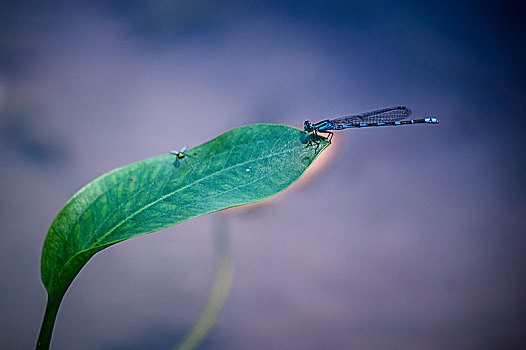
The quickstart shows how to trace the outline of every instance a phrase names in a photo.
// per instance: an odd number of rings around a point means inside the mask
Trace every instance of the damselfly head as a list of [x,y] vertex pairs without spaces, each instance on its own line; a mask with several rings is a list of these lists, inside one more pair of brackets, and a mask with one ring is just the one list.
[[304,123],[304,131],[309,132],[315,131],[314,130],[314,129],[310,121],[308,120],[307,119]]

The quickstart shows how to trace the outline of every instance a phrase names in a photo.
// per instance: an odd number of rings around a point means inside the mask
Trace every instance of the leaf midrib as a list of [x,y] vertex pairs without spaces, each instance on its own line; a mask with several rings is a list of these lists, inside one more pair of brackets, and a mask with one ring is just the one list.
[[[115,230],[129,220],[143,211],[168,197],[172,196],[182,190],[199,183],[209,178],[230,170],[236,167],[242,166],[255,161],[264,159],[283,154],[292,152],[292,149],[288,149],[281,152],[271,153],[267,153],[267,155],[249,160],[221,169],[206,176],[189,184],[175,190],[146,205],[133,213],[124,219],[103,235],[100,239],[96,241],[89,247],[79,251],[72,255],[60,270],[59,275],[61,274],[68,265],[77,255],[90,250],[97,247],[97,245]],[[227,191],[220,193],[221,195]],[[94,203],[92,202],[88,208]],[[114,242],[108,242],[109,244]],[[264,177],[258,178],[260,179]]]
[[[242,162],[222,169],[205,176],[195,181],[177,189],[163,196],[139,209],[124,219],[116,225],[93,244],[88,248],[84,250],[88,250],[93,248],[102,241],[116,229],[133,217],[152,206],[166,198],[170,197],[179,192],[187,188],[195,185],[213,176],[220,175],[221,173],[229,171],[231,169],[259,160],[270,158],[275,155],[279,155],[292,152],[290,150],[286,150],[282,152],[273,153],[269,155]],[[223,193],[228,191],[224,191]]]

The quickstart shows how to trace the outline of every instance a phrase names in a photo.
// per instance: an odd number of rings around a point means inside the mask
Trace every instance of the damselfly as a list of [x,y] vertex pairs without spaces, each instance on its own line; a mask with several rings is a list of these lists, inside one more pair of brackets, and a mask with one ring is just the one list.
[[333,133],[332,131],[350,128],[358,128],[376,126],[391,126],[423,123],[434,124],[438,124],[439,120],[436,118],[429,118],[403,121],[402,119],[408,118],[412,112],[409,108],[402,106],[398,106],[350,116],[346,116],[334,119],[327,119],[314,124],[307,120],[304,123],[304,131],[309,132],[314,132],[316,136],[319,133],[324,133],[329,134],[329,141],[332,139]]

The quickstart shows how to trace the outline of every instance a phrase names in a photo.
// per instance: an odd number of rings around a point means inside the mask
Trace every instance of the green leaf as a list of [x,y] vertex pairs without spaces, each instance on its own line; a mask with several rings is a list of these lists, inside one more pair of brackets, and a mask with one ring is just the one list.
[[73,196],[53,221],[44,243],[41,264],[41,277],[48,294],[48,305],[45,314],[38,347],[47,349],[57,311],[63,297],[74,278],[93,255],[105,248],[127,239],[162,229],[198,216],[231,207],[259,201],[270,197],[284,190],[299,178],[316,157],[329,144],[324,138],[313,142],[313,136],[295,128],[280,125],[258,124],[235,129],[186,152],[183,160],[171,154],[150,158],[112,171],[94,180]]

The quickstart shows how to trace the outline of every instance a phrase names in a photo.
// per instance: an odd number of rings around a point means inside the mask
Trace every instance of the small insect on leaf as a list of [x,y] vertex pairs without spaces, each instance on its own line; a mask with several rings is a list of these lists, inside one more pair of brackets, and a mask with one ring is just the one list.
[[[186,159],[185,158],[190,155],[188,155],[184,152],[187,150],[187,146],[184,146],[180,151],[177,151],[173,150],[169,153],[176,156],[174,163],[175,168],[180,166],[180,160],[184,158],[186,163]],[[195,152],[194,153],[195,155]]]

